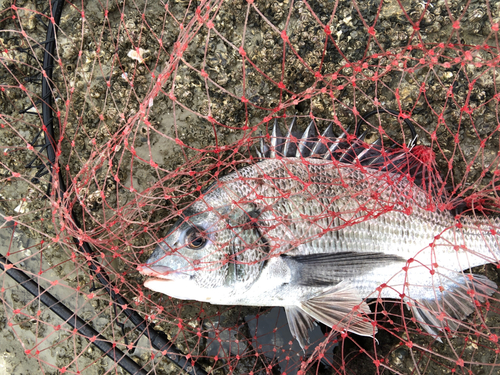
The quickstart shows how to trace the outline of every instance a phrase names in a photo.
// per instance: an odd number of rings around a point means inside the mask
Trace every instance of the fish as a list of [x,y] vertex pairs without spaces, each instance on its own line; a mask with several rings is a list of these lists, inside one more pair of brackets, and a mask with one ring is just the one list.
[[200,301],[220,305],[279,306],[284,307],[291,332],[303,349],[309,344],[308,332],[318,321],[339,332],[351,332],[364,336],[376,336],[378,326],[370,317],[369,298],[403,300],[421,326],[439,341],[439,331],[454,330],[482,303],[496,291],[498,285],[484,276],[464,271],[476,266],[499,262],[500,239],[494,228],[500,228],[500,219],[457,214],[453,207],[444,207],[440,202],[452,200],[432,185],[435,174],[430,173],[428,148],[416,144],[417,134],[412,126],[412,139],[403,147],[383,147],[381,138],[369,144],[364,141],[367,133],[350,135],[348,129],[339,136],[334,135],[331,123],[320,136],[313,121],[301,136],[294,136],[295,117],[284,137],[276,120],[267,144],[262,136],[258,161],[219,178],[183,211],[164,239],[160,241],[147,261],[137,268],[146,278],[144,287],[179,299]]

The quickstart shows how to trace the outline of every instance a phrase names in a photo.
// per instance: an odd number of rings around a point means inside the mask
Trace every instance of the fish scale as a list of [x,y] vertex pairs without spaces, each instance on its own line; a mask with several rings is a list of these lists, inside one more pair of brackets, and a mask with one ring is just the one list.
[[[365,298],[403,298],[423,327],[433,335],[447,326],[453,329],[474,309],[476,301],[482,302],[495,291],[497,285],[483,276],[463,274],[464,269],[496,261],[499,255],[498,237],[488,230],[500,226],[499,219],[462,216],[458,221],[450,211],[437,209],[439,200],[412,180],[424,180],[413,168],[421,163],[409,150],[389,153],[377,143],[366,145],[359,138],[350,143],[344,138],[315,137],[310,125],[296,144],[291,141],[291,128],[283,139],[275,124],[270,146],[260,146],[261,161],[225,176],[212,185],[183,213],[183,217],[158,246],[140,272],[151,277],[144,283],[147,287],[177,298],[198,300],[219,304],[285,307],[291,331],[303,348],[307,341],[307,331],[315,319],[338,330],[347,330],[363,335],[374,335],[376,330],[367,317],[369,310]],[[436,318],[443,312],[448,316],[446,320]],[[345,150],[332,158],[332,151]],[[316,155],[314,151],[322,150],[323,155]]]
[[[265,227],[275,227],[266,235],[291,241],[297,238],[306,236],[307,240],[295,250],[290,250],[290,255],[312,253],[311,248],[321,248],[321,252],[336,251],[327,247],[314,246],[315,238],[321,235],[320,241],[325,241],[334,236],[340,237],[346,248],[352,249],[360,238],[368,237],[370,242],[379,247],[388,247],[387,251],[396,254],[404,254],[410,258],[425,246],[434,240],[435,235],[455,226],[456,222],[453,216],[447,211],[429,211],[416,207],[409,216],[402,212],[413,202],[402,202],[399,198],[400,192],[407,189],[408,183],[405,179],[389,188],[375,183],[361,190],[367,194],[357,194],[355,201],[340,191],[334,182],[327,189],[321,188],[311,189],[311,184],[306,191],[302,183],[314,183],[316,174],[325,174],[333,181],[348,181],[351,188],[356,189],[357,181],[365,177],[358,173],[351,173],[351,165],[344,165],[340,168],[332,167],[332,163],[324,163],[312,158],[306,164],[296,159],[271,159],[262,162],[254,171],[254,176],[246,172],[247,179],[242,180],[236,179],[228,184],[228,188],[254,203],[257,195],[280,198],[280,179],[276,179],[274,171],[285,166],[293,176],[299,176],[299,179],[290,179],[296,182],[293,204],[272,206],[277,217],[291,215],[295,218],[288,228],[277,225],[274,221],[267,222]],[[317,193],[337,197],[329,208],[335,212],[344,214],[345,228],[332,230],[342,225],[337,225],[323,235],[320,226],[312,225],[307,219],[301,218],[301,213],[316,218],[328,209],[316,199]],[[490,250],[482,237],[481,231],[476,228],[477,224],[490,225],[492,220],[473,221],[465,216],[460,220],[464,228],[465,245],[471,244],[476,247],[466,246],[486,256],[491,256]],[[382,193],[386,202],[393,202],[393,209],[378,218],[351,226],[349,220],[364,219],[365,214],[355,215],[361,203],[370,207],[377,213],[378,204],[367,196],[370,192],[385,189]],[[258,178],[260,173],[267,174],[269,181],[252,189],[242,188],[238,185],[246,185],[254,178]],[[414,198],[423,207],[427,206],[428,195],[415,186]],[[480,257],[468,257],[469,268],[484,264],[484,259]],[[453,232],[447,231],[442,239],[448,239],[451,243],[455,242]],[[410,232],[413,241],[408,243],[402,235],[402,231]],[[377,230],[370,230],[371,225],[378,226]],[[399,245],[392,251],[394,242]],[[382,242],[380,236],[386,237],[386,241]],[[499,226],[498,219],[493,224]],[[415,230],[415,224],[421,228]],[[374,239],[371,234],[380,237]],[[268,204],[274,204],[268,199]],[[493,238],[491,234],[486,235]]]

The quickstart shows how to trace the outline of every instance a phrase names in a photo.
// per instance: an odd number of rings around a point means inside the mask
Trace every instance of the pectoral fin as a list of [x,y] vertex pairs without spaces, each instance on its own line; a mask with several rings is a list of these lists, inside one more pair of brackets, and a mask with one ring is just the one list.
[[317,295],[306,301],[301,302],[297,307],[286,307],[287,317],[291,331],[303,349],[308,338],[308,330],[312,328],[312,324],[315,319],[337,331],[350,331],[359,335],[368,336],[373,336],[377,331],[372,322],[367,316],[370,312],[368,305],[359,296],[356,290],[348,282],[344,281],[318,295]]
[[359,296],[356,290],[347,282],[344,281],[316,296],[308,300],[301,303],[300,308],[317,320],[337,331],[347,330],[360,335],[367,336],[371,336],[375,334],[376,330],[367,316],[370,312],[368,305]]
[[283,255],[281,256],[295,275],[297,283],[306,286],[325,286],[334,284],[340,280],[351,277],[358,277],[363,274],[367,273],[378,267],[381,267],[395,263],[405,263],[406,259],[395,255],[376,252],[358,252],[350,251],[348,252],[326,253],[293,256]]
[[441,331],[447,327],[454,331],[458,328],[459,322],[469,316],[475,309],[475,301],[484,302],[487,296],[491,295],[497,290],[497,285],[486,277],[481,275],[457,273],[453,280],[444,278],[441,281],[443,285],[436,288],[435,297],[433,298],[415,300],[411,301],[407,299],[405,301],[407,305],[412,311],[416,319],[427,332],[433,335],[438,335],[437,329]]

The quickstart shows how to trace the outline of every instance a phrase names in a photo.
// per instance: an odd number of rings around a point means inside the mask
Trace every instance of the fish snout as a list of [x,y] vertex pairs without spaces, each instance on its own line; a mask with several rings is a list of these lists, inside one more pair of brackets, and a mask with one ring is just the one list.
[[143,275],[148,276],[154,276],[156,277],[169,275],[168,274],[176,271],[167,266],[153,265],[146,263],[147,264],[142,264],[137,266],[137,270]]
[[153,277],[172,280],[170,279],[177,278],[190,277],[193,272],[193,268],[188,259],[185,258],[175,251],[172,251],[172,246],[164,241],[163,241],[157,245],[157,246],[150,257],[147,259],[146,263],[140,265],[136,268],[142,275]]
[[146,264],[156,264],[161,263],[176,253],[176,249],[164,241],[163,241],[159,243],[158,244],[151,255],[146,262]]

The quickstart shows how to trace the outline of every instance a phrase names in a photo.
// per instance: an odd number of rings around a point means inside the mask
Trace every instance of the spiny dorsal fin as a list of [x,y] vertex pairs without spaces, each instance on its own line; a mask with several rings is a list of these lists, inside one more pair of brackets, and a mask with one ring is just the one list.
[[277,154],[278,155],[283,156],[282,152],[284,144],[284,142],[282,134],[280,128],[279,128],[277,119],[275,119],[273,130],[271,138],[271,148],[269,158],[275,158]]
[[316,137],[317,133],[316,134],[316,129],[313,119],[309,125],[304,132],[301,138],[298,142],[298,145],[295,157],[299,158],[301,156],[305,158],[311,156],[311,150],[318,141]]
[[[339,136],[331,139],[331,145],[330,145],[328,150],[325,154],[324,160],[331,160],[332,156],[338,154],[337,151],[338,149],[342,149],[341,145],[346,145],[347,143],[345,139],[347,138],[347,135],[351,127],[347,127],[349,128]],[[334,158],[337,159],[337,157]]]
[[269,149],[267,145],[265,144],[264,139],[261,135],[260,140],[260,155],[265,156],[269,155],[268,154]]
[[351,143],[351,145],[339,156],[338,161],[345,163],[354,163],[357,159],[360,163],[363,159],[359,156],[364,150],[364,140],[368,132],[365,131],[355,140]]
[[316,141],[313,148],[311,151],[311,155],[314,156],[320,156],[326,154],[328,150],[328,146],[331,141],[335,136],[334,132],[333,131],[333,122],[331,122],[322,134],[320,138],[317,142]]
[[296,121],[296,117],[294,117],[291,123],[286,136],[284,145],[283,150],[283,155],[284,157],[288,157],[294,155],[296,150],[296,143],[292,142],[291,140],[293,135],[292,132]]
[[[270,137],[270,145],[266,145],[264,138],[260,136],[260,148],[256,152],[259,158],[274,158],[278,157],[289,158],[304,157],[321,158],[325,160],[333,159],[346,164],[353,164],[370,168],[382,172],[387,172],[409,177],[417,185],[427,191],[426,186],[441,185],[434,183],[432,175],[440,182],[440,175],[435,171],[430,171],[429,165],[425,164],[425,158],[421,160],[419,152],[426,147],[418,146],[412,151],[416,143],[417,134],[413,125],[409,119],[403,119],[411,133],[411,137],[406,137],[407,143],[405,148],[397,144],[388,145],[383,143],[380,136],[372,144],[364,141],[368,131],[361,132],[363,123],[366,123],[368,117],[378,113],[387,113],[398,117],[400,112],[380,108],[364,115],[356,125],[355,138],[349,134],[351,128],[350,126],[337,137],[333,131],[333,122],[329,124],[321,136],[317,135],[316,123],[311,121],[305,131],[298,138],[295,130],[297,118],[293,117],[285,136],[283,137],[277,119],[274,121],[272,133]],[[434,192],[437,196],[443,193],[439,191]]]
[[[364,154],[371,154],[370,160],[376,160],[375,152],[383,150],[381,138],[372,144],[370,152],[363,152],[368,147],[363,141],[367,131],[361,134],[362,125],[367,123],[368,118],[374,115],[385,113],[394,116],[400,116],[400,112],[389,109],[379,107],[374,110],[363,115],[357,123],[355,130],[356,140],[353,142],[348,141],[347,137],[350,127],[338,137],[335,137],[332,128],[333,123],[330,123],[320,138],[317,137],[314,119],[310,123],[300,139],[292,141],[296,117],[293,117],[292,121],[288,129],[286,137],[282,139],[278,124],[276,118],[273,127],[273,134],[271,138],[271,150],[261,146],[261,154],[265,157],[269,157],[273,158],[277,155],[284,157],[321,157],[328,160],[331,159],[333,153],[338,149],[345,150],[340,155],[334,158],[339,161],[348,160],[350,155],[363,165],[368,165],[368,163],[363,164],[364,158]],[[410,150],[416,145],[417,135],[415,128],[409,119],[404,118],[403,121],[411,133],[411,137],[405,146]],[[329,144],[328,150],[324,146],[324,142]]]

